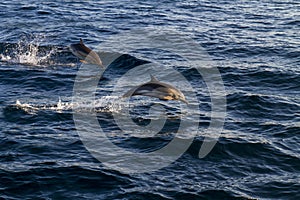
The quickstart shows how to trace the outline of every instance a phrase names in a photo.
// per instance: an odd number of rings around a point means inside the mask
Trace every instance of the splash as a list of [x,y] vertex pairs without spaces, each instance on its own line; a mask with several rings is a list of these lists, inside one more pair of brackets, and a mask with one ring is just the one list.
[[51,104],[52,103],[47,104],[31,103],[21,103],[20,100],[16,100],[16,102],[13,106],[24,111],[29,114],[37,114],[37,112],[42,111],[53,111],[58,113],[69,112],[114,112],[116,113],[120,111],[125,105],[120,104],[119,97],[105,96],[93,101],[86,101],[80,104],[76,104],[69,101],[63,101],[59,97],[58,102]]
[[58,113],[62,113],[64,111],[71,111],[73,107],[72,103],[68,102],[63,102],[62,103],[61,98],[59,98],[58,102],[53,104],[44,104],[26,103],[21,103],[20,100],[16,100],[16,102],[13,106],[24,111],[29,114],[36,114],[40,111],[54,111]]
[[[161,102],[157,104],[154,102],[150,102],[146,98],[136,99],[132,101],[128,101],[118,96],[103,96],[94,100],[90,100],[84,99],[80,100],[76,103],[70,100],[70,96],[67,100],[62,101],[60,96],[57,102],[51,103],[40,103],[35,101],[33,102],[21,102],[20,100],[16,100],[15,104],[9,105],[15,108],[21,110],[31,115],[36,115],[42,112],[69,113],[107,113],[116,114],[115,116],[122,118],[126,117],[129,111],[131,117],[139,121],[148,120],[159,120],[161,117],[161,108],[156,105],[162,106],[165,111],[164,115],[169,119],[179,119],[184,116],[188,119],[194,115],[198,115],[202,113],[186,112],[188,111],[184,109],[180,110],[178,103],[174,102],[167,102],[169,103]],[[152,108],[149,110],[150,106]]]
[[24,111],[29,114],[38,114],[36,113],[43,110],[46,111],[57,111],[55,112],[60,113],[63,111],[67,111],[72,109],[72,104],[71,104],[67,102],[62,102],[60,98],[59,97],[59,101],[55,104],[41,104],[25,103],[21,103],[20,100],[16,100],[16,102],[13,106]]
[[20,41],[13,47],[8,49],[2,54],[0,54],[0,57],[1,61],[29,65],[40,66],[48,64],[52,64],[51,63],[50,57],[56,53],[56,48],[54,47],[46,48],[41,46],[41,43],[45,41],[45,36],[41,35],[30,35],[32,36],[27,36],[21,37]]

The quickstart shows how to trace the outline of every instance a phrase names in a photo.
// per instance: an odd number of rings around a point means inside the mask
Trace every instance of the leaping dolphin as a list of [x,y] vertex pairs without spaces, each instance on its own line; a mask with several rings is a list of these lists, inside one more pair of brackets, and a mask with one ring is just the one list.
[[153,76],[151,74],[151,80],[148,82],[135,87],[130,90],[121,97],[125,97],[124,98],[133,96],[138,95],[154,97],[158,98],[161,100],[178,100],[188,104],[188,102],[185,98],[184,94],[179,90],[171,85],[161,82]]
[[94,51],[89,48],[84,44],[82,39],[80,39],[80,42],[75,44],[71,44],[70,47],[71,52],[80,59],[81,62],[86,63],[95,64],[103,68],[104,67],[100,58],[98,54]]

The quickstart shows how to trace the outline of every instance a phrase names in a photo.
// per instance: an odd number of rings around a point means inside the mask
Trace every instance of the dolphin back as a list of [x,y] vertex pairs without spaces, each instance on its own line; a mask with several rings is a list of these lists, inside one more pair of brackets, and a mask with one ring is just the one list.
[[153,97],[160,98],[158,99],[165,100],[179,100],[188,104],[183,94],[180,90],[169,84],[161,82],[153,76],[151,74],[151,80],[148,82],[135,87],[131,89],[122,96],[124,98],[133,96],[138,95]]
[[94,51],[93,51],[84,44],[82,39],[80,39],[80,42],[75,44],[71,44],[70,47],[71,52],[76,56],[81,59],[81,62],[86,62],[91,64],[95,64],[101,67],[104,67],[100,58],[98,54]]

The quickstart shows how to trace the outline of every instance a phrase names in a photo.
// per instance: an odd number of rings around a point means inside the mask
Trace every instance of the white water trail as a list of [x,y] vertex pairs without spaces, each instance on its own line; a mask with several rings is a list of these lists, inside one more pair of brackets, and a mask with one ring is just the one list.
[[59,96],[58,102],[54,103],[40,104],[42,103],[21,103],[20,99],[15,101],[17,102],[11,106],[13,106],[24,111],[29,114],[35,114],[40,111],[54,111],[58,113],[67,112],[116,112],[116,113],[120,111],[126,104],[122,105],[119,97],[115,96],[105,96],[92,102],[93,101],[85,101],[85,102],[78,105],[70,101],[62,101],[60,97]]

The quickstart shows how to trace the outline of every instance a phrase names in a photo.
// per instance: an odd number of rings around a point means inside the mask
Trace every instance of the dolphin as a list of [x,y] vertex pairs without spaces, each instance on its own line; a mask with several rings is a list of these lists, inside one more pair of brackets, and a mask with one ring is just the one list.
[[122,96],[124,98],[133,96],[138,95],[154,97],[158,98],[161,100],[178,100],[188,104],[188,102],[185,98],[184,94],[179,90],[171,85],[161,82],[153,76],[151,75],[151,79],[150,81],[140,85],[133,88],[127,92]]
[[89,48],[84,44],[82,39],[80,37],[80,42],[75,44],[71,44],[69,48],[70,48],[71,52],[80,59],[81,62],[86,63],[95,64],[103,68],[104,67],[100,58],[98,54],[94,51]]

